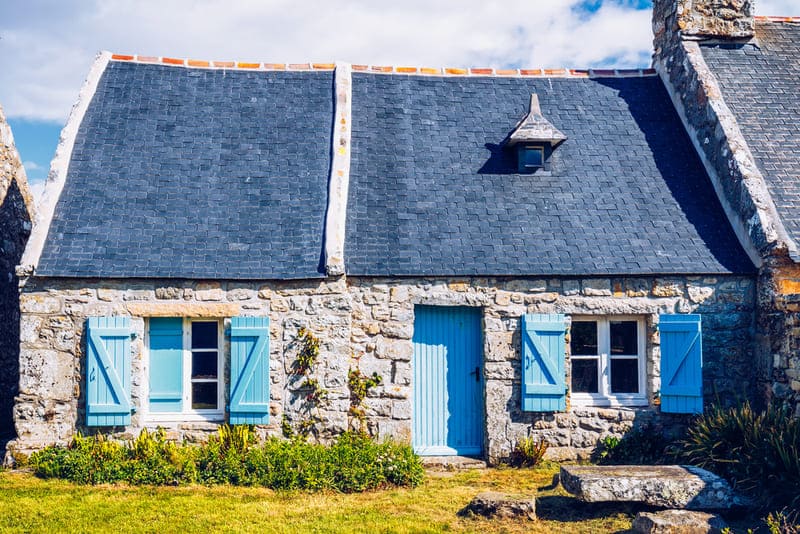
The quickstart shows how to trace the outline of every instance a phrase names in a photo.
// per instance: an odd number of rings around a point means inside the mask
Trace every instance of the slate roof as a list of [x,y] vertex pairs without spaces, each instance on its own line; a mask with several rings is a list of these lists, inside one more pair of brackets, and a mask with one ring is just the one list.
[[[494,275],[505,276],[753,273],[754,268],[738,243],[659,79],[653,76],[625,78],[385,75],[353,72],[351,169],[345,242],[345,268],[350,275]],[[323,247],[334,111],[333,72],[188,68],[111,60],[78,132],[65,185],[36,271],[41,276],[239,279],[296,279],[324,277]],[[554,151],[550,170],[518,175],[516,160],[503,143],[527,111],[531,93],[537,93],[544,116],[569,138]]]
[[[350,275],[584,275],[753,272],[753,267],[734,236],[706,174],[658,78],[519,78],[388,76],[353,73],[352,157],[344,261]],[[501,145],[527,111],[531,93],[538,94],[543,114],[569,138],[553,152],[552,171],[518,175],[513,153]]]
[[189,69],[110,61],[76,138],[68,175],[36,272],[42,276],[95,277],[254,278],[280,279],[320,277],[325,270],[320,267],[330,159],[333,79],[332,72],[251,72],[244,70]]
[[703,45],[701,50],[706,61],[718,79],[726,102],[732,111],[764,177],[779,214],[790,237],[796,243],[800,243],[800,24],[760,20],[756,20],[756,40],[754,44]]

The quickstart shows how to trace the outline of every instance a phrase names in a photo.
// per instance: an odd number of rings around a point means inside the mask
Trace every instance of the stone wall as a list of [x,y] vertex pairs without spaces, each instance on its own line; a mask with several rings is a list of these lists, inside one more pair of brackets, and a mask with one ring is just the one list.
[[761,399],[774,398],[791,403],[800,417],[800,278],[799,253],[784,228],[761,173],[733,114],[724,101],[719,83],[702,56],[698,41],[705,39],[746,41],[756,35],[751,0],[655,0],[653,15],[654,47],[654,65],[665,84],[714,185],[728,217],[741,242],[759,269],[757,292],[758,307],[754,367]]
[[[743,276],[677,278],[507,279],[481,278],[437,279],[394,279],[340,278],[317,281],[275,283],[63,280],[30,278],[23,281],[20,392],[15,410],[18,440],[13,449],[24,452],[52,443],[63,443],[77,430],[84,431],[83,367],[85,363],[83,331],[86,317],[101,315],[132,315],[134,332],[132,394],[134,406],[143,407],[145,316],[231,317],[237,315],[270,316],[271,424],[260,431],[278,436],[283,415],[297,422],[304,395],[288,375],[297,353],[296,339],[298,328],[306,326],[322,340],[322,353],[315,374],[329,393],[329,405],[320,411],[322,440],[347,428],[348,422],[347,370],[357,364],[365,375],[377,372],[384,380],[366,399],[367,426],[374,435],[410,441],[412,409],[412,342],[415,304],[480,307],[482,311],[486,426],[484,447],[492,461],[507,456],[516,440],[527,435],[548,439],[555,458],[573,458],[590,454],[598,439],[610,434],[620,435],[633,425],[650,421],[671,426],[684,418],[659,416],[657,408],[659,340],[656,328],[659,313],[696,312],[704,315],[703,332],[706,400],[731,400],[752,393],[752,338],[755,280]],[[524,313],[627,314],[644,317],[647,327],[647,389],[651,407],[638,409],[576,408],[555,415],[520,412],[520,318]],[[199,439],[216,426],[207,424],[170,425],[170,434],[176,438]],[[115,429],[121,436],[132,435],[148,424],[138,409],[129,428]]]
[[14,145],[13,138],[0,107],[0,451],[4,442],[13,436],[12,411],[19,378],[19,311],[18,282],[15,272],[15,267],[19,262],[31,229],[29,207],[32,203],[21,161]]

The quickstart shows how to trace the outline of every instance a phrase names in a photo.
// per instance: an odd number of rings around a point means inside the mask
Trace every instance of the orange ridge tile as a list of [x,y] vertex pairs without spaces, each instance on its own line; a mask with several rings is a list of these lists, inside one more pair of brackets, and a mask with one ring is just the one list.
[[440,75],[442,71],[438,68],[421,67],[419,71],[421,74],[432,75]]
[[289,64],[288,63],[287,68],[291,70],[310,70],[310,66],[307,62],[303,64]]
[[567,74],[567,70],[562,68],[563,69],[544,69],[544,74],[547,76],[562,76],[566,74]]
[[471,75],[491,75],[494,73],[494,69],[490,68],[470,68],[469,70]]
[[541,76],[543,73],[542,69],[519,69],[519,74],[522,76]]
[[390,73],[394,70],[392,66],[372,66],[370,71],[377,72],[386,73]]
[[185,60],[183,59],[166,57],[162,57],[161,62],[165,64],[176,65],[183,65],[185,64]]
[[445,73],[449,75],[466,75],[468,74],[468,70],[464,68],[445,68]]
[[187,65],[191,67],[210,67],[210,61],[192,59],[188,59],[187,61]]
[[355,64],[353,65],[351,65],[351,70],[356,71],[364,71],[368,70],[368,66],[367,65]]
[[244,69],[256,69],[260,68],[261,64],[260,63],[244,62],[238,62],[237,64],[237,68]]
[[311,67],[315,70],[334,70],[335,68],[335,64],[333,63],[313,63]]
[[569,71],[571,76],[578,77],[588,77],[590,72],[586,69],[570,69]]
[[403,73],[410,74],[417,73],[418,69],[415,67],[398,67],[394,70],[399,73]]
[[150,56],[146,56],[138,55],[137,57],[137,61],[145,63],[157,63],[158,61],[158,57]]
[[133,60],[135,56],[133,55],[112,54],[111,58],[112,60],[129,61]]
[[212,66],[219,68],[234,68],[235,66],[235,62],[231,61],[214,61]]
[[496,69],[495,71],[495,75],[502,76],[515,76],[519,75],[519,73],[518,69]]
[[286,68],[286,64],[280,63],[264,63],[263,65],[265,70],[285,70]]

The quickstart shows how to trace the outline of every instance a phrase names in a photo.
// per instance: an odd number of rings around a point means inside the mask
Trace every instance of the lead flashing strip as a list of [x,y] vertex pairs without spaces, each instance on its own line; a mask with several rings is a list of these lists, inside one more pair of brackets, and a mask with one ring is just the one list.
[[791,17],[777,16],[754,16],[755,20],[761,22],[780,22],[800,24],[800,17],[796,17],[790,16]]
[[351,129],[352,73],[350,64],[337,61],[335,71],[335,97],[334,122],[332,140],[332,157],[325,231],[326,272],[330,277],[345,274],[344,252],[346,215],[348,198],[351,148]]
[[19,266],[24,273],[33,274],[38,265],[45,241],[51,225],[56,205],[63,190],[69,168],[75,141],[80,126],[97,89],[99,82],[112,56],[110,52],[103,51],[98,54],[80,91],[77,100],[73,106],[66,124],[61,133],[55,155],[52,161],[44,189],[33,224],[32,231]]
[[[654,69],[571,69],[561,68],[557,69],[529,68],[502,69],[488,68],[461,68],[447,67],[437,68],[406,66],[349,65],[350,71],[377,74],[397,74],[430,76],[465,77],[487,76],[492,77],[560,77],[569,78],[644,77],[658,75]],[[115,61],[189,68],[222,69],[268,71],[331,71],[346,63],[272,63],[260,62],[216,61],[135,55],[113,54],[110,59]]]

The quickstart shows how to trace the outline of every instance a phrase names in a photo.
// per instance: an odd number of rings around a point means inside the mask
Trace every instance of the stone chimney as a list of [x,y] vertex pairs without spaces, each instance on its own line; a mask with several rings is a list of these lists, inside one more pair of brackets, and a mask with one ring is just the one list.
[[656,52],[664,48],[665,42],[678,38],[698,40],[707,39],[748,39],[754,36],[753,0],[654,0],[652,20]]

